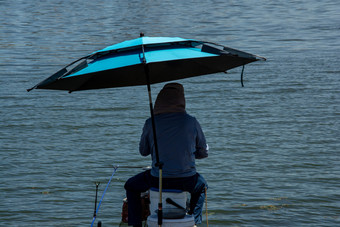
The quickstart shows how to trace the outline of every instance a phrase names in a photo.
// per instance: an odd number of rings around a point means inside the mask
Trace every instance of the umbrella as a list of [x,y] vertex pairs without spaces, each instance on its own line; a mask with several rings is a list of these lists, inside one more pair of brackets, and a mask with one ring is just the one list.
[[127,41],[113,45],[92,53],[71,63],[40,83],[28,90],[36,89],[47,89],[66,90],[70,92],[82,90],[143,85],[148,83],[145,73],[145,65],[148,69],[149,83],[151,84],[220,72],[224,72],[230,69],[250,63],[264,58],[213,43],[188,39],[168,37],[141,37],[136,39]]
[[[221,72],[225,72],[230,69],[260,60],[265,60],[265,58],[234,49],[218,44],[210,42],[191,39],[185,39],[177,37],[146,37],[141,33],[139,38],[112,45],[83,57],[73,62],[28,90],[41,89],[66,90],[70,92],[93,89],[146,85],[148,89],[151,118],[153,127],[156,158],[160,172],[159,176],[160,180],[160,203],[161,205],[162,177],[162,165],[159,161],[156,133],[150,85],[156,83]],[[161,206],[158,215],[159,213],[159,223],[161,226],[162,220]],[[242,81],[243,70],[242,68],[241,81]]]

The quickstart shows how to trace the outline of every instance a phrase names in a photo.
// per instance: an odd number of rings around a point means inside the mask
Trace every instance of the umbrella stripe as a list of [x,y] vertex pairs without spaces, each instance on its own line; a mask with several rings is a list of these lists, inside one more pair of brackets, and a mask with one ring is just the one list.
[[110,51],[116,50],[120,50],[122,49],[135,47],[143,45],[155,44],[168,43],[180,42],[187,41],[195,41],[197,40],[178,38],[180,37],[140,37],[140,38],[129,40],[116,44],[109,46],[101,50],[97,51],[93,53],[92,54]]
[[[64,78],[79,76],[95,72],[103,71],[130,66],[142,63],[142,55],[141,51],[131,51],[123,52],[119,54],[115,54],[114,56],[108,55],[104,57],[100,58],[89,63],[87,67],[75,73],[65,76]],[[179,60],[195,58],[201,58],[218,56],[219,55],[203,52],[197,48],[172,47],[173,48],[163,49],[153,48],[148,50],[146,47],[145,52],[146,63],[152,63],[166,61]]]

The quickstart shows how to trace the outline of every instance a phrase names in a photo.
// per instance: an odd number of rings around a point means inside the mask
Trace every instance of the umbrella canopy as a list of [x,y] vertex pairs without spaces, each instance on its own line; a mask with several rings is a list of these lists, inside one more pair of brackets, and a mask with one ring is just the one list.
[[[70,92],[82,90],[143,85],[150,83],[151,84],[168,81],[221,72],[259,60],[264,58],[220,45],[209,42],[173,37],[146,37],[142,37],[113,45],[92,53],[68,65],[59,71],[30,89],[47,89],[66,90]],[[149,83],[145,75],[145,64],[148,68]]]

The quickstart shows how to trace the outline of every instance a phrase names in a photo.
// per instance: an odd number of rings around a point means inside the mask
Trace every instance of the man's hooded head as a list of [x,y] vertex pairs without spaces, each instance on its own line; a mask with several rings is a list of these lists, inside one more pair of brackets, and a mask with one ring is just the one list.
[[159,93],[156,100],[154,110],[154,114],[168,113],[179,112],[185,112],[185,102],[184,89],[182,85],[178,83],[167,83]]

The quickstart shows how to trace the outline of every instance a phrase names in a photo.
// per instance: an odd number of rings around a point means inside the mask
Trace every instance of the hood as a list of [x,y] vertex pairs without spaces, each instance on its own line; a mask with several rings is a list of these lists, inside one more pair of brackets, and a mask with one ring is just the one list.
[[179,112],[185,112],[185,102],[184,89],[182,85],[178,83],[167,83],[159,93],[156,100],[154,110],[154,114],[168,113]]

